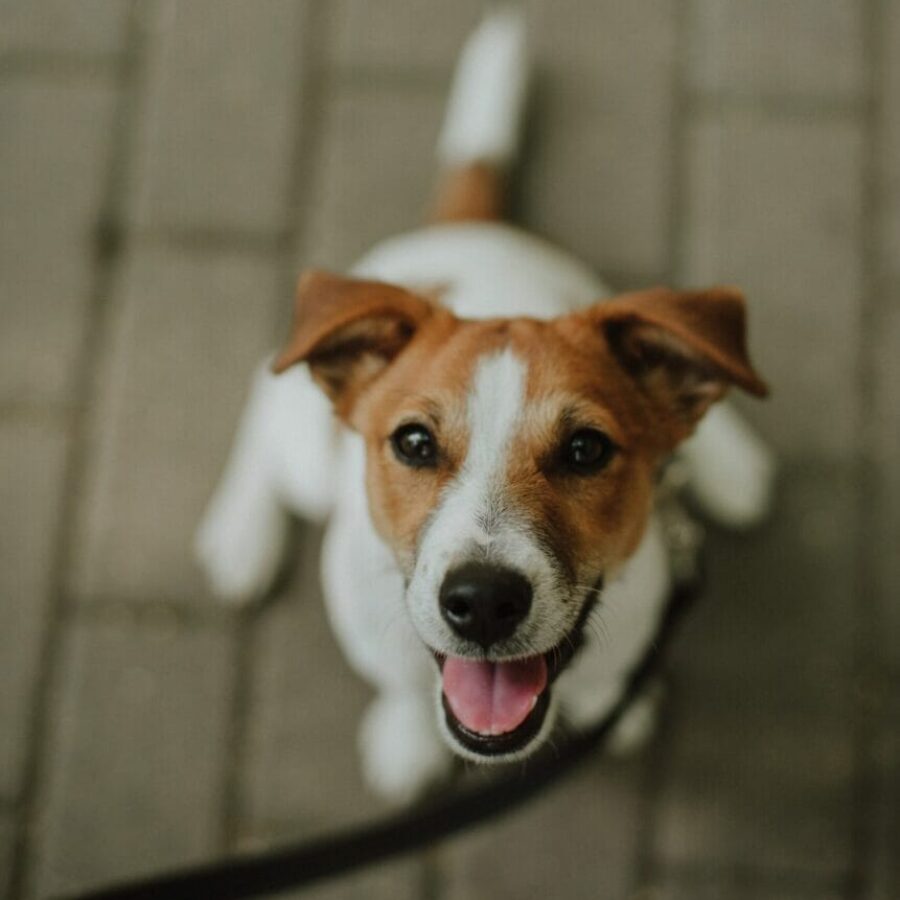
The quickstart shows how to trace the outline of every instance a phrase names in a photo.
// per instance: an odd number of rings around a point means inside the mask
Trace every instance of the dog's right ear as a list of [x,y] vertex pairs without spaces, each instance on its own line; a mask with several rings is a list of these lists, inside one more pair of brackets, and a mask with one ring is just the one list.
[[423,324],[435,313],[436,307],[429,301],[402,288],[385,283],[348,278],[322,271],[308,271],[299,281],[295,304],[294,319],[290,339],[273,364],[273,371],[280,373],[298,362],[307,362],[313,377],[330,397],[339,415],[346,415],[356,398],[404,348]]

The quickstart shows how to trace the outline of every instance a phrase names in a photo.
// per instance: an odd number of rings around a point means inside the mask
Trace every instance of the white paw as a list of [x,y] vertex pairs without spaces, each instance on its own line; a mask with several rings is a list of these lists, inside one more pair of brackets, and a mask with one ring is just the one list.
[[214,495],[195,538],[195,555],[206,575],[215,597],[233,603],[244,603],[260,598],[271,585],[282,561],[288,526],[287,515],[264,489],[249,485],[242,486],[224,484]]
[[629,705],[614,727],[606,744],[606,749],[612,756],[620,758],[629,756],[641,750],[652,738],[656,731],[664,690],[660,682],[654,682]]
[[438,734],[433,706],[430,699],[410,694],[384,694],[374,700],[366,712],[360,731],[359,738],[364,776],[371,789],[383,798],[398,804],[406,804],[420,796],[425,790],[448,777],[452,767],[452,755]]

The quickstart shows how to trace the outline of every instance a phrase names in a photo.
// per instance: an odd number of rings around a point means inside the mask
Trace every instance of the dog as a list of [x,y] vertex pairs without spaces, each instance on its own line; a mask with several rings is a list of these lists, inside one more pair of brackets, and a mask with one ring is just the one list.
[[[546,242],[502,221],[503,182],[517,151],[527,80],[524,23],[515,10],[490,13],[467,42],[457,69],[438,149],[442,173],[433,224],[376,245],[346,276],[313,270],[299,280],[293,330],[283,350],[257,373],[227,468],[198,533],[197,552],[217,596],[242,602],[264,594],[283,559],[289,512],[326,524],[321,573],[330,621],[349,662],[378,692],[361,725],[360,744],[366,781],[381,795],[407,802],[448,775],[454,755],[484,763],[523,759],[543,744],[560,718],[577,730],[600,720],[620,697],[630,672],[654,638],[673,580],[654,502],[657,473],[674,452],[680,454],[696,503],[719,523],[742,528],[761,520],[770,504],[774,466],[770,451],[733,410],[718,402],[731,386],[761,397],[768,391],[746,355],[744,298],[734,287],[679,291],[657,288],[614,296],[588,267]],[[618,726],[628,743],[647,733],[653,716],[639,707]]]

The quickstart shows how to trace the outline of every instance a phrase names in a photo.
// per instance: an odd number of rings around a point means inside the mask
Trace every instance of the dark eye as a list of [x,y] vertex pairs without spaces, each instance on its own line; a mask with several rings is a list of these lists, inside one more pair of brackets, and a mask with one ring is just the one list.
[[589,474],[600,470],[610,461],[616,450],[616,445],[607,435],[598,430],[585,428],[573,433],[563,447],[563,459],[567,466],[573,471],[580,474]]
[[437,456],[437,449],[436,442],[432,434],[425,426],[415,423],[411,423],[398,428],[391,437],[391,442],[396,456],[400,462],[412,467],[434,467]]

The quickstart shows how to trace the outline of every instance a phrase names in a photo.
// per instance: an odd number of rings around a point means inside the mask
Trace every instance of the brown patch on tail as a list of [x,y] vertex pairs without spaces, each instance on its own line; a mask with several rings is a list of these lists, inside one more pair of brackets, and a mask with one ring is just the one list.
[[468,165],[451,169],[442,175],[438,188],[436,201],[430,218],[433,222],[490,221],[502,219],[504,211],[505,177],[497,166],[487,163],[473,163]]

